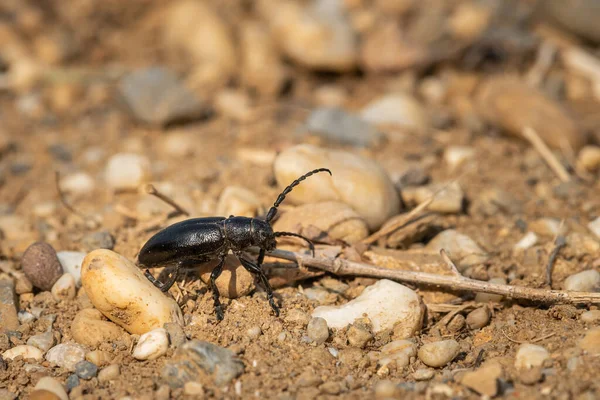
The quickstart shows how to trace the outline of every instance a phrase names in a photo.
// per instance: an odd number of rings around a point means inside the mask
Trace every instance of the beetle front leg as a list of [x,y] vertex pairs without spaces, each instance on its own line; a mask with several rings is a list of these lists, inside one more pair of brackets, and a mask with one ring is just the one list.
[[246,270],[258,276],[261,282],[265,289],[269,303],[277,316],[280,314],[279,309],[274,300],[272,288],[267,278],[262,270],[259,265],[247,260],[240,256],[238,256],[240,261]]
[[219,321],[223,320],[224,316],[221,303],[220,302],[220,294],[218,289],[216,285],[216,280],[220,275],[222,271],[225,261],[225,255],[221,255],[220,258],[219,264],[212,270],[210,278],[210,283],[213,296],[215,311],[217,318]]
[[175,270],[171,274],[166,282],[161,282],[152,276],[152,275],[148,269],[145,270],[144,274],[147,279],[158,288],[163,292],[168,292],[169,290],[177,280],[179,273],[180,268],[183,263],[182,261],[176,265]]

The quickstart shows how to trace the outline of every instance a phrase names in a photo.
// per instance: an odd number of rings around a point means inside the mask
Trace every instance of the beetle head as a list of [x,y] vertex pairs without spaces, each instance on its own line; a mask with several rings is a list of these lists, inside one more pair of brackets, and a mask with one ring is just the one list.
[[276,248],[276,242],[274,233],[269,223],[265,221],[257,219],[252,219],[253,227],[253,231],[252,235],[253,245],[257,246],[267,251],[270,251]]

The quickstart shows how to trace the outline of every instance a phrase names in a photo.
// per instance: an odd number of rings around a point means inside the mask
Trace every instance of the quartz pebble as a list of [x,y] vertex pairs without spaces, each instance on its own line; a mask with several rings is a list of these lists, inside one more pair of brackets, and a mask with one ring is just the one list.
[[169,345],[169,340],[167,332],[164,328],[160,327],[143,334],[140,338],[132,353],[133,357],[139,360],[153,360],[158,358],[167,353]]
[[88,380],[96,376],[98,372],[98,367],[94,364],[88,361],[83,360],[79,362],[75,365],[75,372],[78,377],[82,379]]
[[453,340],[446,340],[428,343],[425,344],[419,349],[418,354],[419,359],[425,364],[431,367],[443,367],[454,359],[458,354],[460,350],[460,346],[458,342],[452,339]]
[[[17,314],[18,319],[21,324],[25,324],[30,323],[36,320],[36,316],[31,313],[30,312],[21,310]],[[1,319],[4,320],[4,318]]]
[[57,257],[65,273],[71,274],[75,279],[77,287],[81,286],[81,267],[84,259],[87,253],[75,251],[60,251],[57,253]]
[[444,249],[453,260],[461,271],[470,266],[479,264],[484,262],[490,257],[473,239],[452,229],[448,229],[438,234],[427,244],[426,249],[437,253]]
[[264,211],[264,209],[258,196],[252,190],[237,186],[228,186],[222,192],[217,203],[216,215],[228,216],[233,215],[238,216],[255,217]]
[[563,286],[565,290],[573,291],[590,292],[596,292],[600,291],[600,273],[595,270],[587,270],[571,275],[565,279]]
[[310,339],[315,343],[320,344],[325,342],[329,337],[329,329],[326,320],[317,316],[316,318],[312,318],[308,324],[307,329],[307,334]]
[[467,315],[466,320],[467,325],[471,329],[479,329],[485,327],[489,323],[491,316],[491,312],[489,307],[485,306],[476,309],[472,311]]
[[[247,295],[255,289],[255,280],[253,275],[242,266],[238,258],[232,254],[228,254],[225,259],[225,263],[222,272],[215,282],[221,296],[232,299],[238,298]],[[215,259],[201,265],[198,270],[201,280],[206,284],[210,284],[210,277],[212,272],[220,260]]]
[[36,347],[29,345],[19,345],[7,350],[2,353],[2,358],[7,360],[11,360],[15,358],[20,356],[24,359],[34,359],[40,362],[43,358],[43,352]]
[[421,326],[424,311],[419,296],[412,290],[398,283],[384,279],[368,287],[355,299],[341,306],[321,306],[316,308],[313,313],[313,317],[320,317],[325,319],[329,327],[340,329],[354,322],[356,318],[362,318],[364,313],[370,319],[374,333],[390,329],[394,329],[394,337],[398,339],[404,339],[412,336]]
[[577,346],[588,353],[596,356],[600,354],[600,328],[596,327],[589,330],[582,339],[578,342]]
[[349,113],[339,108],[331,107],[322,107],[314,110],[308,117],[304,126],[304,130],[313,134],[319,135],[328,140],[338,143],[348,144],[359,147],[371,147],[380,144],[385,138],[382,132],[381,132],[364,119]]
[[434,375],[435,374],[433,370],[424,368],[420,368],[422,369],[417,369],[412,375],[413,378],[417,381],[424,381],[432,379]]
[[146,333],[155,328],[161,327],[167,322],[184,323],[180,308],[174,300],[167,297],[147,279],[136,265],[121,255],[106,249],[99,249],[88,254],[84,260],[82,268],[82,284],[92,304],[108,318],[131,333],[140,334]]
[[119,153],[112,156],[108,161],[105,170],[105,178],[108,186],[115,190],[134,190],[149,180],[151,175],[150,162],[146,157],[132,153]]
[[[34,390],[32,394],[38,391],[46,391],[50,393],[60,400],[70,400],[63,386],[58,381],[53,378],[47,376],[42,378],[35,384]],[[51,399],[54,397],[38,397],[41,399]]]
[[71,343],[63,343],[55,346],[47,352],[45,357],[47,361],[60,367],[73,372],[76,364],[85,359],[85,349],[79,345]]
[[361,323],[352,323],[348,329],[347,334],[348,341],[350,345],[356,347],[360,348],[364,348],[369,342],[373,340],[373,336],[366,326]]
[[417,132],[424,132],[429,126],[428,116],[423,106],[413,97],[407,94],[401,93],[393,93],[377,99],[373,101],[364,107],[360,114],[363,119],[373,124],[382,125],[393,125],[413,130]]
[[310,177],[289,194],[287,198],[291,203],[300,204],[312,203],[320,201],[341,201],[353,208],[367,223],[369,229],[376,229],[380,226],[390,217],[398,213],[400,205],[398,195],[394,186],[385,172],[380,165],[373,161],[348,152],[322,149],[311,145],[299,145],[287,149],[278,155],[274,164],[275,176],[280,187],[286,186],[303,174],[313,169],[327,167],[332,171],[333,176],[323,173]]
[[105,351],[99,350],[95,350],[87,353],[85,357],[86,360],[94,364],[99,367],[107,365],[112,361],[112,355]]
[[41,350],[45,353],[46,352],[55,345],[55,339],[54,334],[50,331],[43,333],[32,336],[27,340],[27,345],[33,346]]
[[239,359],[231,350],[225,349],[211,343],[195,340],[191,340],[178,348],[163,369],[162,374],[163,379],[173,388],[180,388],[184,386],[186,382],[197,381],[202,370],[209,374],[211,374],[216,384],[220,386],[227,384],[244,372],[244,365]]
[[51,290],[52,295],[57,301],[64,300],[74,300],[76,293],[76,283],[74,278],[70,273],[65,273],[59,278],[53,286]]
[[92,308],[80,310],[76,315],[71,325],[71,333],[75,342],[91,347],[96,347],[103,343],[108,343],[113,342],[124,336],[123,330],[118,326],[112,322],[105,320],[101,312]]
[[[124,76],[119,83],[119,90],[132,113],[138,119],[149,124],[163,125],[182,119],[193,119],[201,116],[205,112],[204,104],[189,90],[181,83],[175,73],[165,67],[149,67],[135,70]],[[122,174],[126,176],[131,174],[126,168],[121,170]],[[121,187],[113,186],[113,182],[119,182],[118,178],[117,180],[112,182],[108,180],[110,186],[119,189]],[[137,168],[132,164],[127,164],[126,166]],[[122,178],[120,182],[124,182]]]
[[344,203],[332,201],[328,201],[301,205],[281,213],[280,217],[273,224],[274,231],[285,231],[303,234],[303,230],[315,227],[324,232],[332,239],[340,239],[350,244],[355,243],[367,237],[369,232],[367,225],[364,219],[348,205]]
[[6,279],[0,279],[0,332],[7,330],[16,330],[19,326],[19,320],[17,308],[18,308],[18,302],[12,280]]
[[459,168],[466,162],[472,159],[475,155],[475,151],[472,147],[460,146],[450,146],[445,150],[444,155],[444,160],[450,169],[451,170],[455,170]]
[[404,188],[402,191],[402,195],[405,202],[410,205],[417,205],[429,200],[432,196],[434,198],[426,208],[430,211],[448,214],[454,214],[461,213],[463,209],[463,205],[465,197],[463,190],[458,183],[453,182],[448,184],[444,183],[437,183],[424,186]]
[[266,3],[260,10],[270,27],[272,36],[286,56],[298,63],[309,68],[339,72],[349,71],[356,66],[358,51],[358,40],[344,11],[343,1],[312,0],[306,5],[287,0],[274,3]]
[[120,366],[117,364],[112,364],[102,369],[98,374],[98,380],[101,382],[106,382],[117,379],[119,377],[120,373]]
[[544,347],[537,345],[526,343],[520,345],[517,351],[515,358],[515,368],[520,369],[530,369],[536,367],[542,367],[545,361],[550,358],[550,354]]
[[381,348],[380,358],[378,362],[379,365],[384,366],[392,362],[396,363],[397,368],[401,369],[409,365],[411,357],[417,356],[417,347],[415,343],[409,340],[396,340],[387,344]]
[[514,245],[513,250],[517,252],[520,252],[528,249],[534,246],[538,243],[539,239],[537,235],[533,232],[527,232],[523,238],[517,243]]
[[50,290],[54,284],[63,274],[63,269],[56,252],[52,246],[44,242],[35,242],[27,248],[22,257],[21,262],[22,268],[25,275],[34,286],[43,290]]

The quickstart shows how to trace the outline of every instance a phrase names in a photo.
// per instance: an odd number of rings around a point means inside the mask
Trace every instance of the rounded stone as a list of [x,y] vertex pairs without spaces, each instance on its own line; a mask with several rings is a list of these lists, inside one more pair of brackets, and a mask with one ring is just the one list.
[[54,249],[50,244],[43,242],[35,242],[26,249],[21,260],[22,269],[25,275],[34,286],[42,290],[47,291],[51,289],[54,284],[63,274],[63,269]]
[[418,354],[419,359],[425,364],[431,367],[443,367],[454,359],[458,354],[460,350],[460,344],[455,340],[451,339],[451,340],[438,341],[425,344],[419,349]]
[[520,345],[517,351],[515,358],[515,368],[520,369],[530,369],[536,367],[542,367],[545,361],[550,358],[550,354],[544,347],[537,345],[526,343]]
[[310,320],[307,327],[307,334],[310,339],[314,342],[318,344],[324,343],[329,337],[329,329],[327,323],[325,319],[319,317],[315,317]]
[[82,379],[88,380],[96,376],[98,372],[98,367],[94,364],[86,360],[78,362],[75,366],[75,372],[78,377]]
[[469,328],[473,330],[478,329],[485,327],[489,323],[491,316],[490,309],[486,306],[475,309],[468,314],[466,318],[466,322]]

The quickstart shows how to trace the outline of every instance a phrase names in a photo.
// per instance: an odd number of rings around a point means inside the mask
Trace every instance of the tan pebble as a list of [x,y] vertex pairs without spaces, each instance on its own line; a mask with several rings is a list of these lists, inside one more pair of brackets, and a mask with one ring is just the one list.
[[546,96],[541,92],[522,81],[509,77],[495,77],[487,80],[479,90],[476,101],[480,114],[489,122],[498,125],[511,134],[518,137],[522,137],[524,128],[529,127],[536,131],[546,144],[557,149],[561,149],[564,141],[573,149],[577,151],[584,145],[585,139],[572,118],[568,115],[563,106]]
[[53,392],[45,389],[37,389],[32,392],[29,397],[29,400],[61,400],[61,397],[60,397]]
[[105,179],[108,186],[115,190],[134,190],[139,188],[139,186],[149,181],[151,176],[151,169],[149,160],[144,156],[132,153],[119,153],[112,156],[107,162],[105,169]]
[[120,366],[117,364],[112,364],[102,369],[98,374],[98,380],[101,382],[105,382],[117,379],[119,377],[120,373]]
[[309,229],[313,226],[326,233],[333,239],[339,239],[351,244],[359,241],[367,237],[369,232],[365,220],[349,206],[345,203],[330,201],[302,205],[281,213],[280,217],[276,221],[273,226],[274,231],[280,231],[293,232],[302,234],[305,229]]
[[20,273],[16,273],[15,276],[16,276],[15,285],[15,292],[20,295],[26,293],[31,293],[33,290],[33,285],[31,282],[24,274]]
[[59,278],[53,286],[51,290],[52,295],[57,301],[62,300],[74,300],[76,293],[76,284],[75,279],[70,273],[65,273]]
[[550,354],[544,347],[537,345],[526,343],[520,345],[515,356],[515,368],[522,370],[529,369],[536,367],[541,367],[546,360],[550,358]]
[[538,366],[539,367],[534,367],[526,369],[519,371],[518,378],[521,383],[528,385],[533,385],[539,382],[543,378],[542,368]]
[[[234,255],[230,254],[226,256],[222,273],[216,280],[216,285],[219,291],[220,295],[232,299],[238,298],[249,294],[255,287],[255,281],[254,276],[243,267],[238,259]],[[218,260],[213,260],[202,265],[199,269],[200,279],[206,284],[210,284],[210,276],[212,271],[218,263]]]
[[222,192],[217,203],[216,215],[227,217],[231,215],[237,216],[256,217],[259,213],[263,213],[264,209],[260,200],[255,193],[248,189],[236,186],[228,186]]
[[450,31],[454,37],[465,40],[476,40],[488,26],[491,15],[491,9],[483,5],[467,3],[460,3],[450,17],[448,22]]
[[33,391],[47,391],[55,395],[58,399],[63,400],[70,400],[62,384],[53,378],[49,377],[42,377],[36,384]]
[[373,336],[369,330],[364,325],[355,323],[350,326],[347,332],[347,337],[350,344],[352,346],[360,348],[364,348],[372,339],[373,341]]
[[577,162],[580,167],[590,172],[594,172],[600,169],[600,146],[584,146],[579,153]]
[[466,322],[465,317],[461,314],[456,314],[450,321],[447,326],[448,331],[454,333],[458,332],[464,328]]
[[18,345],[3,352],[1,356],[5,359],[11,360],[15,358],[20,356],[24,359],[34,359],[38,361],[43,360],[43,352],[39,349],[33,346],[27,345]]
[[587,311],[582,313],[580,317],[580,320],[585,323],[596,323],[600,322],[600,310],[590,310],[592,311]]
[[299,309],[290,309],[285,316],[284,319],[289,322],[296,323],[302,325],[307,325],[310,319],[309,315],[303,311]]
[[491,313],[490,309],[486,306],[475,309],[467,315],[466,320],[467,325],[471,329],[479,329],[485,327],[489,322],[491,317]]
[[103,314],[98,310],[92,308],[79,311],[76,315],[71,325],[71,333],[74,340],[81,344],[92,347],[96,347],[103,343],[108,343],[113,342],[124,336],[125,332],[118,326],[112,322],[104,320]]
[[238,90],[230,89],[224,89],[219,92],[215,98],[215,109],[226,118],[227,118],[237,121],[247,121],[252,117],[252,113],[249,96],[246,93]]
[[191,382],[186,382],[184,385],[184,394],[188,395],[189,396],[203,396],[204,394],[204,389],[202,384],[198,382],[197,382],[189,381]]
[[419,349],[418,354],[419,359],[425,364],[431,367],[443,367],[454,359],[458,355],[460,348],[459,343],[455,340],[442,340],[444,341],[433,342],[425,344]]
[[93,350],[95,351],[88,352],[85,357],[86,360],[94,364],[99,367],[102,367],[109,364],[113,358],[111,354],[105,351],[99,350]]
[[310,177],[292,191],[287,198],[291,203],[300,204],[313,203],[321,201],[340,201],[346,203],[365,219],[370,229],[376,229],[388,219],[399,211],[399,198],[395,188],[390,179],[381,166],[374,161],[345,151],[328,150],[310,145],[299,145],[290,148],[279,154],[274,165],[276,179],[280,187],[285,187],[300,176],[311,170],[318,168],[329,168],[332,172],[333,176],[323,173]]
[[396,392],[397,388],[396,384],[388,380],[381,380],[375,384],[375,388],[374,389],[376,398],[393,398]]
[[600,328],[593,328],[588,331],[583,338],[579,341],[577,346],[581,349],[593,355],[600,355]]
[[462,384],[482,395],[493,397],[498,393],[498,378],[500,378],[502,374],[502,366],[497,363],[490,363],[474,371],[471,371],[464,374],[461,380]]
[[156,328],[161,327],[168,322],[183,324],[181,309],[173,299],[167,297],[144,276],[140,268],[124,257],[112,251],[104,249],[91,251],[84,259],[81,272],[83,287],[94,306],[108,318],[131,333],[142,334]]

